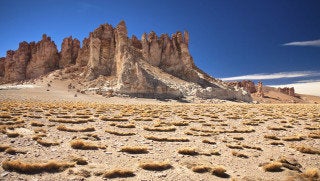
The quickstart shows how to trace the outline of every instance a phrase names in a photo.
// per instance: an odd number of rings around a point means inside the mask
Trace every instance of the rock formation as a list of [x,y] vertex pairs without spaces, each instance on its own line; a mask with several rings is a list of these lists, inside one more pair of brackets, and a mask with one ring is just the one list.
[[5,72],[5,58],[3,57],[1,58],[0,59],[0,78],[3,77],[4,77],[4,72],[5,74],[4,70]]
[[42,40],[36,43],[34,42],[29,43],[25,42],[20,42],[18,50],[15,51],[11,50],[7,51],[7,54],[4,60],[2,59],[0,64],[3,66],[4,64],[4,69],[1,68],[1,73],[0,73],[3,77],[3,82],[8,82],[21,81],[26,79],[35,78],[50,72],[58,67],[59,55],[56,46],[49,36],[43,35]]
[[241,87],[243,88],[250,93],[254,93],[257,92],[254,82],[249,80],[243,80],[240,82],[241,81],[232,82],[228,82],[228,85],[232,86],[236,86],[241,88]]
[[59,56],[57,48],[55,44],[51,39],[51,38],[44,34],[41,41],[36,43],[31,41],[30,46],[31,54],[30,58],[31,58],[27,65],[26,72],[26,77],[27,79],[39,77],[40,76],[48,73],[58,68],[59,58]]
[[[142,97],[170,97],[195,96],[207,99],[213,98],[235,100],[240,100],[248,102],[252,100],[250,94],[248,94],[240,87],[243,87],[251,92],[254,91],[252,85],[248,82],[237,88],[229,86],[225,83],[213,78],[197,68],[189,51],[189,33],[185,31],[184,33],[180,32],[175,33],[171,36],[164,34],[159,37],[155,32],[144,33],[140,41],[135,35],[129,39],[125,22],[121,21],[115,28],[108,24],[103,24],[89,34],[89,37],[84,39],[80,49],[79,41],[70,37],[63,40],[60,56],[54,43],[50,38],[44,35],[42,40],[37,43],[32,42],[29,44],[25,42],[21,43],[17,51],[8,51],[6,58],[0,61],[0,76],[4,74],[4,81],[8,82],[38,77],[56,69],[68,67],[66,70],[82,71],[76,74],[85,81],[93,81],[102,76],[109,78],[104,87],[117,93],[126,94]],[[4,63],[4,72],[1,68]]]
[[73,39],[71,35],[70,37],[64,39],[61,46],[61,51],[60,55],[59,68],[64,68],[67,66],[76,64],[76,61],[80,47],[80,42],[77,38]]
[[258,97],[262,97],[263,98],[264,97],[263,86],[262,82],[259,81],[257,85],[257,95]]
[[295,96],[295,92],[294,87],[289,87],[291,88],[287,87],[283,87],[285,88],[278,88],[278,91],[282,93],[286,94],[290,96]]

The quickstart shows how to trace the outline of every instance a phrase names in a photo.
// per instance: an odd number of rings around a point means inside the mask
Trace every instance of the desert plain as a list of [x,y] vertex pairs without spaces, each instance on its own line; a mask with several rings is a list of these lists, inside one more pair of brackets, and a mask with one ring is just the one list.
[[0,90],[0,180],[145,180],[319,180],[320,156],[320,104],[257,104],[225,101],[184,103],[173,100],[162,101],[153,99],[118,97],[105,98],[99,95],[85,94],[78,93],[74,90],[65,89],[68,82],[60,82],[56,81],[48,88],[45,81],[32,88],[12,89]]

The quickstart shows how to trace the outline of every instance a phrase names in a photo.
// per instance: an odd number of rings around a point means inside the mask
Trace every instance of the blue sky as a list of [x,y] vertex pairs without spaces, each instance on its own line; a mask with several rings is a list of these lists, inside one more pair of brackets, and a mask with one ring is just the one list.
[[195,61],[196,65],[212,76],[226,80],[244,78],[256,81],[260,80],[269,85],[278,85],[311,83],[320,86],[320,0],[314,0],[196,0],[165,0],[161,1],[151,0],[33,0],[27,1],[21,0],[0,0],[0,57],[5,56],[7,49],[17,49],[20,41],[39,41],[43,32],[52,38],[60,49],[63,38],[71,35],[81,41],[92,31],[101,24],[108,23],[115,26],[122,20],[126,20],[129,36],[134,35],[140,38],[144,32],[154,31],[158,34],[165,33],[171,34],[179,30],[187,30],[190,34],[190,51]]

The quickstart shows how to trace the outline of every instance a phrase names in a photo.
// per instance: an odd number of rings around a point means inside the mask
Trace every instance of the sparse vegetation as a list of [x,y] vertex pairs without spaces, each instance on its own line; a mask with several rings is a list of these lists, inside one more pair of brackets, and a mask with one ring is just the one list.
[[283,171],[282,166],[283,166],[281,162],[270,162],[272,163],[268,163],[266,164],[262,167],[265,171],[270,172],[279,172]]
[[21,173],[28,174],[32,174],[44,172],[59,172],[64,170],[67,168],[72,167],[75,165],[73,163],[63,162],[53,160],[46,163],[34,163],[24,162],[19,160],[7,161],[9,160],[5,161],[2,164],[3,169],[9,171],[15,171]]
[[135,175],[133,171],[129,170],[120,169],[116,169],[114,170],[106,171],[103,175],[104,178],[119,178],[134,177]]
[[111,130],[105,130],[105,132],[119,136],[131,136],[136,134],[137,133],[131,132],[123,132]]
[[99,146],[91,142],[86,142],[82,140],[73,140],[70,144],[72,148],[76,149],[89,150],[96,150],[100,148]]
[[140,147],[136,146],[134,147],[130,147],[126,146],[128,147],[122,147],[120,151],[123,152],[129,153],[132,154],[143,154],[148,153],[148,149],[145,147]]
[[303,145],[298,145],[294,147],[296,150],[302,153],[313,154],[320,154],[320,150],[309,146]]
[[[62,175],[68,174],[77,179],[84,179],[93,176],[99,176],[108,179],[115,178],[122,179],[135,179],[135,173],[138,179],[142,179],[140,174],[146,172],[140,169],[155,171],[168,170],[177,164],[177,168],[156,174],[155,179],[166,180],[172,178],[171,174],[178,174],[181,165],[192,164],[186,167],[196,175],[214,180],[214,175],[224,178],[230,177],[225,168],[210,164],[218,163],[239,164],[242,158],[246,158],[248,163],[255,163],[254,159],[259,160],[267,158],[270,162],[258,165],[266,172],[279,172],[286,169],[295,179],[306,180],[317,180],[320,172],[316,169],[303,170],[308,167],[316,167],[317,157],[320,153],[317,142],[320,137],[318,122],[320,123],[319,105],[302,105],[236,104],[200,105],[177,104],[173,106],[169,104],[145,105],[131,105],[90,103],[86,104],[79,102],[52,103],[27,101],[23,102],[7,102],[1,103],[0,114],[0,135],[3,139],[1,140],[0,149],[3,159],[9,159],[25,158],[29,160],[20,161],[24,166],[16,164],[16,168],[4,165],[8,171],[13,171],[24,174],[35,174],[45,172],[59,172],[75,165]],[[44,168],[48,162],[43,161],[50,152],[49,158],[65,158],[67,162],[60,161],[55,163],[68,163],[66,167],[62,165],[54,166],[52,170],[48,168]],[[231,176],[242,178],[256,173],[248,172],[246,164],[239,166],[237,172]],[[262,178],[285,180],[286,174],[279,173],[274,174],[259,172]],[[13,180],[21,176],[15,173],[3,177],[8,180]],[[286,158],[275,159],[278,154],[284,154]],[[54,174],[51,179],[60,178],[62,174]],[[160,162],[167,157],[171,160],[166,162]],[[41,174],[46,180],[49,176]],[[139,161],[152,158],[150,161]],[[9,134],[17,134],[10,138]],[[128,170],[128,178],[124,172]],[[126,164],[131,165],[127,170]],[[147,174],[146,179],[151,179]],[[105,167],[99,164],[107,164]],[[31,170],[25,168],[30,166]],[[206,173],[201,175],[195,173]],[[39,151],[34,152],[38,147]],[[31,160],[35,162],[26,162]]]
[[159,162],[152,161],[148,162],[144,162],[139,164],[139,168],[140,166],[142,169],[154,171],[161,171],[166,170],[172,168],[172,165],[170,163],[166,162]]
[[90,132],[95,131],[95,128],[94,127],[78,128],[70,128],[63,125],[61,125],[56,128],[60,131],[75,132]]
[[214,141],[209,140],[205,139],[206,140],[202,140],[202,143],[212,144],[216,144],[216,142]]
[[232,155],[237,157],[244,158],[248,158],[250,157],[246,155],[246,154],[234,151],[230,152],[232,153]]
[[161,137],[149,136],[145,136],[145,138],[150,140],[164,142],[188,142],[189,140],[190,139],[184,138],[175,138]]
[[199,151],[198,153],[194,148],[182,148],[178,150],[179,155],[180,154],[187,155],[196,156],[194,155],[199,155]]

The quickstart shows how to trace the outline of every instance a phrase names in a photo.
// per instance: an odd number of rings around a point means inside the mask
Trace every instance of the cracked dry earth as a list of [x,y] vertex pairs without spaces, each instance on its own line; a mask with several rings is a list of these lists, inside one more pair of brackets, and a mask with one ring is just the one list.
[[154,104],[128,105],[81,102],[54,102],[2,101],[0,109],[0,180],[149,180],[301,180],[319,180],[320,156],[320,105],[306,105],[290,104],[282,105],[220,104]]

